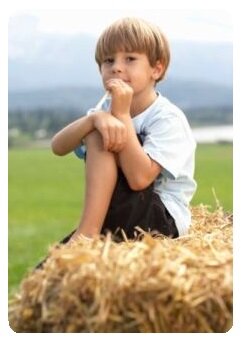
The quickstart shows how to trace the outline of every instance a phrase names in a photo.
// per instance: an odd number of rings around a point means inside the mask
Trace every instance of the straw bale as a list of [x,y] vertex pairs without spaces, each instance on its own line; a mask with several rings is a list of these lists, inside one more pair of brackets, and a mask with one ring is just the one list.
[[89,241],[82,239],[71,245],[62,245],[54,246],[50,249],[48,259],[42,268],[28,274],[22,282],[20,289],[10,302],[9,309],[9,319],[12,329],[18,332],[116,332],[120,333],[129,332],[225,332],[232,327],[232,219],[219,208],[211,213],[206,206],[201,205],[192,208],[193,218],[192,226],[188,235],[175,239],[170,239],[161,235],[152,236],[146,233],[141,239],[119,243],[113,242],[110,235]]

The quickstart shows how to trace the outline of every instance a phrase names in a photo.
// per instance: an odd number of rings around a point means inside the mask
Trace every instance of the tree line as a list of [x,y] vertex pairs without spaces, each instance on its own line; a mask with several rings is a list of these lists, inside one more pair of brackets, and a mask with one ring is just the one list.
[[56,108],[54,109],[47,109],[25,110],[19,110],[9,111],[8,119],[9,139],[9,147],[26,144],[28,142],[38,139],[47,139],[52,137],[55,133],[68,124],[74,120],[81,116],[79,110],[71,109],[68,110]]
[[[8,118],[9,128],[9,147],[20,146],[37,139],[49,139],[58,131],[68,124],[81,116],[83,111],[85,110],[79,109],[52,108],[48,109],[40,108],[39,109],[29,110],[10,110]],[[185,113],[192,127],[193,126],[199,126],[232,124],[232,107],[221,107],[209,108],[205,107],[203,108],[194,108],[186,109]]]

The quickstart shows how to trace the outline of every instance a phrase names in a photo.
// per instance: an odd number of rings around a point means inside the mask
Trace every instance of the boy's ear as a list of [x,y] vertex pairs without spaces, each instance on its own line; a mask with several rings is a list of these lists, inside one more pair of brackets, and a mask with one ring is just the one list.
[[156,80],[160,78],[163,72],[164,67],[163,66],[161,62],[159,61],[157,61],[156,64],[153,69],[153,76],[154,80]]

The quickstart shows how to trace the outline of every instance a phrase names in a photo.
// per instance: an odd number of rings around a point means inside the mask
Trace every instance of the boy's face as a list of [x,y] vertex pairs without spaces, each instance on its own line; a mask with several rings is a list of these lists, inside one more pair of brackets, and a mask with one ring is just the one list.
[[121,79],[130,86],[131,86],[134,92],[134,95],[149,89],[153,89],[156,79],[158,79],[161,74],[162,70],[161,64],[157,62],[157,64],[153,68],[150,64],[147,55],[142,53],[130,52],[116,52],[115,54],[107,56],[104,60],[102,64],[100,69],[104,87],[106,82],[111,79]]

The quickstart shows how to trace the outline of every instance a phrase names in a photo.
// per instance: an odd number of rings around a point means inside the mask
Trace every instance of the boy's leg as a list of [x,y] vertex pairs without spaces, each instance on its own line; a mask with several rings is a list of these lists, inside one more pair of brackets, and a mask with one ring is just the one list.
[[[86,178],[85,201],[82,215],[78,229],[73,231],[63,239],[59,243],[64,244],[82,234],[90,237],[100,233],[101,229],[109,207],[111,199],[117,180],[117,169],[116,158],[113,153],[103,150],[103,143],[100,135],[96,130],[86,137],[87,154],[86,163]],[[34,269],[41,269],[47,258],[46,258],[38,264]]]
[[88,237],[89,237],[99,234],[106,215],[117,180],[117,168],[115,156],[112,152],[104,151],[103,148],[103,144],[101,136],[96,130],[87,136],[85,140],[87,148],[86,169],[85,201],[82,215],[78,229],[73,235],[72,238],[77,237],[80,233]]

